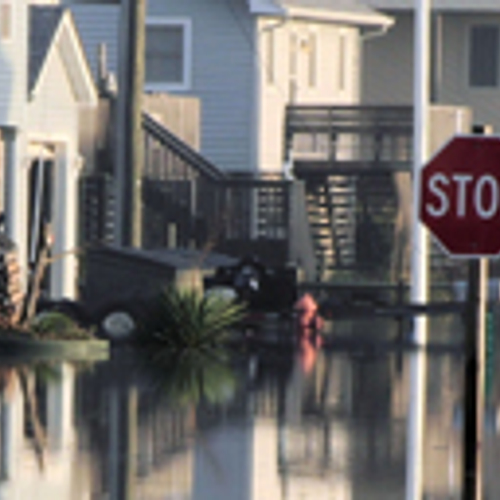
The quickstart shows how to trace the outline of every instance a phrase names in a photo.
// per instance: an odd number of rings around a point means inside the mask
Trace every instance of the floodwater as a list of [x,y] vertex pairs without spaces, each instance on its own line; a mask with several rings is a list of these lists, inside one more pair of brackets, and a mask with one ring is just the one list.
[[[431,500],[460,499],[462,477],[462,354],[455,348],[439,348],[422,355],[362,341],[333,349],[249,349],[226,356],[189,355],[154,364],[149,356],[115,350],[110,360],[95,362],[40,362],[3,359],[1,363],[0,442],[0,499],[95,500],[403,500],[409,486],[420,488],[422,497]],[[485,499],[500,498],[500,480],[497,468],[500,451],[498,416],[500,374],[493,351],[487,366],[484,463]],[[414,436],[408,439],[410,413],[418,411],[409,397],[413,374],[412,364],[417,359],[423,362],[425,388],[425,428],[420,455],[415,457]],[[368,320],[329,326],[331,335],[384,337],[398,332],[400,325]],[[433,336],[446,342],[462,333],[453,321],[431,324]],[[419,476],[407,473],[407,463],[423,464],[421,485],[408,485],[407,479]]]

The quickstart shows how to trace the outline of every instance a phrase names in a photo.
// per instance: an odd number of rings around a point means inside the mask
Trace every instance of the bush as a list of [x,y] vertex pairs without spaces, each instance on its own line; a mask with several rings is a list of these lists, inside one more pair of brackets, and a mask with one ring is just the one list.
[[194,349],[202,350],[217,347],[227,340],[230,334],[230,329],[245,317],[246,305],[214,295],[206,296],[195,290],[180,290],[171,286],[162,292],[153,306],[147,319],[139,328],[139,340],[144,343],[157,343],[167,349],[179,351]]
[[33,319],[29,327],[28,332],[38,339],[55,340],[71,340],[88,339],[93,337],[92,332],[86,330],[82,328],[71,318],[63,313],[54,311],[50,311],[41,313]]

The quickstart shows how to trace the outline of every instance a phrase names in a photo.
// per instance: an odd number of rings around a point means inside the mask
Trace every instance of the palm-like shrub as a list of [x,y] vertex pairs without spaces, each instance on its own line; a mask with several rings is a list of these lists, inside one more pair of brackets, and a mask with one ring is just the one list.
[[139,341],[143,343],[158,343],[167,349],[179,351],[190,349],[211,349],[219,346],[228,339],[232,327],[238,323],[245,315],[246,305],[214,295],[205,295],[194,289],[180,289],[173,287],[169,287],[161,293],[140,329]]

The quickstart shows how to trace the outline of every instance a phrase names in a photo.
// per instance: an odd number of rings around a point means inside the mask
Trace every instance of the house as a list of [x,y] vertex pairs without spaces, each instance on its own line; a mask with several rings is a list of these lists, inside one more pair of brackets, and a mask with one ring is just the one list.
[[[433,0],[432,5],[432,34],[431,97],[433,102],[440,104],[468,106],[472,109],[475,122],[493,125],[494,130],[500,130],[500,107],[496,104],[500,97],[500,9],[498,3],[493,0],[474,1],[470,0]],[[384,12],[395,20],[394,25],[385,36],[372,40],[365,50],[362,95],[362,103],[411,103],[413,87],[413,18],[414,2],[410,0],[365,0],[365,3]]]
[[[145,91],[150,93],[165,92],[199,97],[201,101],[202,128],[201,133],[201,153],[220,168],[230,172],[272,173],[281,172],[283,167],[285,109],[288,104],[358,104],[360,97],[360,79],[362,44],[371,34],[383,31],[391,25],[391,19],[353,1],[327,0],[237,0],[229,2],[208,2],[204,0],[149,0],[147,4],[146,31],[146,72]],[[117,72],[119,56],[119,30],[120,8],[115,1],[97,5],[81,0],[64,0],[71,6],[92,67],[96,72],[98,43],[106,43],[110,71]]]
[[75,250],[77,245],[78,211],[78,180],[84,162],[82,125],[98,102],[95,87],[70,11],[59,6],[39,1],[19,0],[0,0],[0,132],[3,163],[1,204],[5,214],[6,232],[18,245],[21,265],[24,271],[34,258],[36,244],[40,236],[34,229],[38,220],[48,223],[52,229],[54,258],[49,281],[50,296],[56,298],[76,296],[77,268]]

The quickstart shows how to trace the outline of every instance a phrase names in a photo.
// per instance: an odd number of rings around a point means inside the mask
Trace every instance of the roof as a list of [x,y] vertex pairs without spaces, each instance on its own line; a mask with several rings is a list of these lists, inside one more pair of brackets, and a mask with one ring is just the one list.
[[295,18],[305,19],[318,22],[329,22],[363,26],[389,26],[393,24],[393,20],[388,16],[377,11],[364,3],[360,3],[356,0],[249,0],[251,11],[256,14],[281,16]]
[[[431,8],[435,11],[455,13],[455,12],[480,13],[498,13],[500,10],[500,5],[498,0],[433,0]],[[406,11],[415,9],[415,0],[359,0],[374,8],[395,11]]]
[[63,7],[35,6],[31,6],[30,9],[29,53],[28,90],[32,91],[39,77],[50,48],[52,44],[63,14]]
[[29,11],[30,18],[29,39],[28,74],[28,94],[34,95],[44,78],[44,69],[49,58],[55,47],[59,48],[60,53],[77,100],[89,104],[95,104],[97,100],[97,94],[85,54],[82,46],[70,11],[66,8],[54,5],[31,5]]

